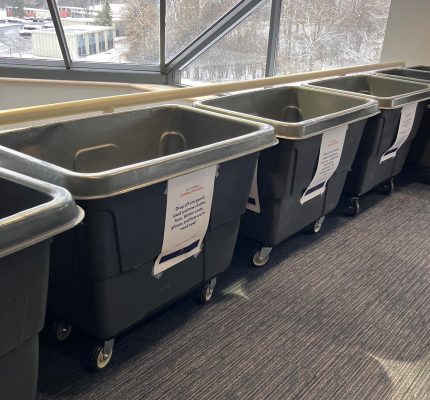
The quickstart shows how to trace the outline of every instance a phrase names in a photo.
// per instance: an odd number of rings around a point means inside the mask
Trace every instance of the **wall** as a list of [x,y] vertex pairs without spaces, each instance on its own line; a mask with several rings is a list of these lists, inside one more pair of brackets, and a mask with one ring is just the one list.
[[58,41],[57,36],[41,30],[42,31],[35,31],[31,36],[33,53],[35,56],[51,58],[62,59],[62,55],[60,47]]
[[381,61],[405,60],[407,66],[421,64],[430,65],[430,0],[392,0],[385,38],[381,56]]

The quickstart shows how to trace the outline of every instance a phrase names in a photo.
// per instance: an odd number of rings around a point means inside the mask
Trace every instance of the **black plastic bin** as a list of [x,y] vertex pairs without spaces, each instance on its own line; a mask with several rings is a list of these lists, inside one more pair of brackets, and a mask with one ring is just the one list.
[[1,194],[0,221],[0,398],[10,400],[25,400],[35,398],[38,366],[38,335],[43,326],[45,315],[48,284],[49,256],[51,237],[77,224],[83,217],[82,211],[78,209],[67,190],[0,168],[0,190]]
[[414,175],[417,179],[419,181],[423,183],[430,184],[430,104],[428,104],[421,124],[419,128],[415,139],[413,140],[407,161],[412,168]]
[[[255,266],[261,266],[267,263],[272,248],[295,233],[311,224],[310,229],[314,232],[318,232],[326,215],[336,207],[348,172],[350,168],[360,141],[364,125],[368,117],[379,112],[377,102],[353,96],[332,94],[322,90],[302,87],[287,86],[276,88],[259,90],[197,102],[195,106],[272,124],[279,141],[278,145],[262,152],[258,164],[257,184],[260,210],[248,210],[242,219],[240,229],[240,234],[257,242],[261,245],[252,256],[252,261]],[[329,179],[324,193],[301,204],[301,199],[312,180],[317,168],[322,140],[324,133],[340,126],[348,126],[339,164],[333,176]]]
[[[4,134],[0,136],[0,160],[4,164],[68,188],[86,214],[85,223],[75,229],[56,238],[53,245],[48,308],[49,315],[68,322],[57,323],[58,339],[64,339],[69,331],[69,322],[97,339],[97,344],[90,355],[91,366],[96,370],[105,368],[111,359],[114,338],[150,314],[181,296],[200,287],[202,302],[210,301],[217,276],[229,266],[235,244],[241,214],[244,212],[259,151],[277,143],[272,127],[181,106],[163,106],[58,123]],[[197,247],[196,241],[184,242],[184,247],[161,257],[164,238],[166,207],[170,191],[179,177],[189,174],[184,179],[190,179],[189,194],[199,189],[195,174],[208,168],[217,175],[211,179],[214,190],[209,222],[201,251],[160,273],[155,268],[156,259],[167,260],[189,254]],[[188,210],[183,218],[190,218]]]
[[[428,102],[423,119],[415,138],[412,143],[407,160],[407,162],[416,179],[426,184],[430,184],[430,102]],[[398,68],[378,71],[378,74],[393,76],[397,78],[418,82],[430,84],[430,66],[425,66],[421,65],[407,68]]]
[[[357,155],[351,170],[346,180],[344,192],[349,198],[347,213],[353,217],[359,213],[359,197],[377,187],[381,193],[390,194],[394,188],[393,177],[401,171],[406,160],[412,141],[416,134],[423,117],[427,102],[430,97],[430,85],[374,75],[353,75],[343,77],[329,79],[308,83],[312,87],[319,87],[338,93],[350,93],[379,101],[381,113],[369,119],[366,125]],[[412,127],[406,141],[399,147],[393,148],[396,140],[403,108],[417,103],[415,115]],[[391,158],[382,159],[391,152]]]

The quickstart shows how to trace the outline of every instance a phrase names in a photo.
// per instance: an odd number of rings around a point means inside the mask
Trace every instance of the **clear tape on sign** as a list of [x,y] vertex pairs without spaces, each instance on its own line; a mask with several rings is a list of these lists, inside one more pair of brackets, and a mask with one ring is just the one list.
[[208,228],[213,196],[215,178],[217,171],[217,165],[174,178],[169,179],[167,187],[167,201],[163,243],[161,252],[155,262],[153,271],[154,277],[184,260],[197,254],[201,251],[202,243]]
[[415,118],[418,102],[408,104],[404,105],[401,111],[401,116],[398,130],[395,142],[382,156],[380,162],[381,163],[391,158],[396,157],[397,153],[400,148],[406,141],[411,133]]
[[257,161],[255,169],[252,183],[248,200],[246,207],[249,210],[258,213],[260,213],[260,204],[258,190],[258,184],[257,180],[258,170],[258,161]]
[[335,172],[339,164],[342,152],[348,125],[343,125],[327,131],[323,133],[321,143],[317,169],[311,182],[300,199],[300,203],[302,204],[324,193],[326,189],[326,184]]

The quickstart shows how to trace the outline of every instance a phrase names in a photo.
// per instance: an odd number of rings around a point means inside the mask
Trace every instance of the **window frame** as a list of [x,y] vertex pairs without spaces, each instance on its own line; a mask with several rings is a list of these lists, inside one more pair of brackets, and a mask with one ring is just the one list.
[[[181,86],[181,73],[188,65],[216,43],[252,14],[266,0],[240,0],[237,4],[191,42],[166,63],[166,0],[160,0],[159,5],[160,28],[159,37],[159,46],[160,62],[156,64],[116,63],[85,61],[75,61],[71,59],[56,0],[47,0],[49,10],[63,56],[63,60],[50,60],[13,58],[5,57],[0,59],[0,75],[4,75],[7,69],[11,74],[11,65],[19,69],[13,77],[21,74],[28,75],[41,75],[33,72],[42,68],[45,72],[51,70],[57,73],[62,67],[67,77],[67,71],[74,71],[73,76],[96,76],[100,74],[111,78],[118,77],[119,81],[124,81],[129,73],[129,79],[132,83],[137,80],[141,82],[164,83]],[[282,4],[283,0],[271,0],[271,11],[268,44],[266,59],[266,76],[274,76],[280,27]],[[108,34],[105,38],[105,45],[108,49]],[[97,78],[91,80],[99,80],[104,78]]]
[[[166,34],[166,0],[160,0],[160,38],[159,42],[160,52],[160,64],[113,63],[86,61],[72,61],[60,17],[59,10],[55,0],[47,0],[48,7],[56,33],[57,38],[64,60],[45,60],[41,59],[4,57],[0,59],[0,70],[13,65],[30,69],[40,67],[57,69],[62,67],[66,70],[83,70],[94,71],[105,70],[127,72],[142,72],[142,78],[148,73],[157,73],[164,76],[162,80],[169,82],[169,76],[171,84],[180,84],[180,73],[187,65],[224,36],[253,12],[264,0],[241,0],[236,5],[213,24],[205,31],[191,42],[167,63],[165,62]],[[108,38],[104,44],[108,47]],[[283,0],[271,0],[275,2]]]

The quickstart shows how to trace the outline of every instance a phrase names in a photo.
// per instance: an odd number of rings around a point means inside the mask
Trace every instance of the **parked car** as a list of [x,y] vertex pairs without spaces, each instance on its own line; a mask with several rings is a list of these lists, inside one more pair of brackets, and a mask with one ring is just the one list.
[[22,36],[31,36],[32,32],[36,30],[41,30],[42,28],[41,26],[37,25],[24,25],[22,29],[19,31],[19,35]]

